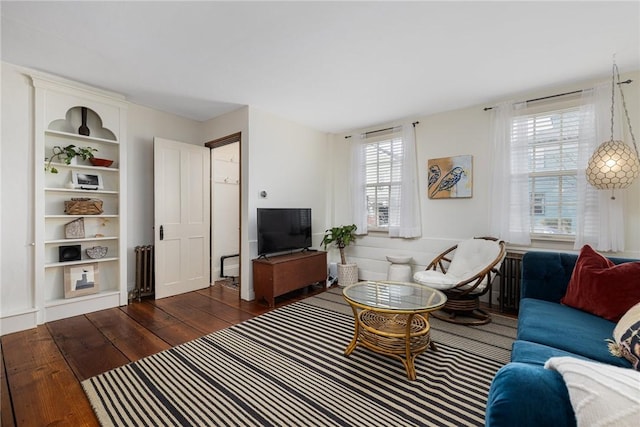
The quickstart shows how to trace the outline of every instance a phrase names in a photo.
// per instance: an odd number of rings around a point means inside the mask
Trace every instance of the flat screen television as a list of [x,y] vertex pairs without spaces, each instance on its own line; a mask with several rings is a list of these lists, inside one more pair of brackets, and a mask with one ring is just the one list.
[[311,208],[257,208],[257,217],[258,256],[263,256],[269,254],[299,249],[305,249],[312,246],[311,223]]

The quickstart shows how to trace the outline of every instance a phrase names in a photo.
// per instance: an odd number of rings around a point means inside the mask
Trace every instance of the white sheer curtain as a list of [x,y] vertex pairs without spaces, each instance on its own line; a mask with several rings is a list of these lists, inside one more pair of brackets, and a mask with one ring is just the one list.
[[[611,82],[600,84],[591,89],[583,90],[580,123],[577,181],[578,200],[577,213],[577,228],[574,249],[580,249],[583,245],[588,244],[601,251],[624,251],[624,191],[615,191],[615,200],[611,200],[612,192],[608,190],[598,190],[588,184],[585,175],[586,166],[591,155],[599,145],[611,138]],[[614,124],[614,140],[621,140],[622,128],[619,123],[625,118],[617,108],[614,115],[617,119]],[[620,100],[616,99],[616,107],[620,106]],[[619,90],[614,93],[619,97]]]
[[409,123],[402,126],[402,137],[403,151],[400,199],[392,198],[398,206],[390,206],[389,231],[389,237],[415,238],[421,236],[420,207],[420,202],[418,185],[417,160],[417,154],[415,132],[415,128],[413,124]]
[[[421,236],[420,205],[418,182],[417,153],[414,126],[409,123],[402,126],[402,153],[401,186],[400,191],[393,191],[389,200],[389,237],[413,238]],[[357,227],[356,234],[366,234],[368,230],[368,216],[366,194],[366,178],[364,146],[366,142],[361,136],[354,136],[351,141],[351,195],[353,218],[354,223]]]
[[364,151],[363,142],[360,136],[354,136],[351,139],[351,198],[352,204],[353,222],[357,227],[355,234],[360,235],[368,233],[367,210],[365,186],[366,185]]
[[493,146],[491,169],[492,173],[491,186],[490,221],[490,231],[491,235],[512,244],[530,245],[530,208],[529,185],[528,124],[526,119],[514,120],[518,113],[526,107],[526,103],[515,103],[511,100],[500,104],[492,109],[493,117],[491,131]]

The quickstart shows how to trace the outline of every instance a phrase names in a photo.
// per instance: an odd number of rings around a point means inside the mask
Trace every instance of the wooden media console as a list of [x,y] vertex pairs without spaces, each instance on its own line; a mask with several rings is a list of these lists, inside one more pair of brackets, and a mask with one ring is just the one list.
[[256,301],[264,298],[272,308],[275,303],[275,297],[297,290],[316,283],[326,285],[327,275],[327,253],[322,251],[306,251],[296,253],[256,259],[253,260],[253,282]]

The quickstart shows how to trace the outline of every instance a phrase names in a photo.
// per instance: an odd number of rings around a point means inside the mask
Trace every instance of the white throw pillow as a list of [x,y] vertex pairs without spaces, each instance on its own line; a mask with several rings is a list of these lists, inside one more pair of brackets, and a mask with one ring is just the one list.
[[570,399],[576,418],[578,427],[587,426],[636,427],[640,418],[640,373],[632,369],[619,367],[570,357],[553,357],[546,362],[545,368],[555,370],[561,374],[569,392]]

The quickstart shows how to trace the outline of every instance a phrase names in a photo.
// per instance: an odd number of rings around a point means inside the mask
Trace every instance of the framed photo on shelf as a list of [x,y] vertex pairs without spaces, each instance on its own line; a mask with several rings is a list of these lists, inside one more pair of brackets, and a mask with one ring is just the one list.
[[90,264],[86,264],[67,266],[64,267],[64,298],[70,298],[97,293],[99,288],[99,267],[97,263],[92,263]]
[[85,172],[77,171],[71,171],[73,188],[77,189],[96,190],[104,188],[102,176],[101,174],[94,172],[89,173]]

